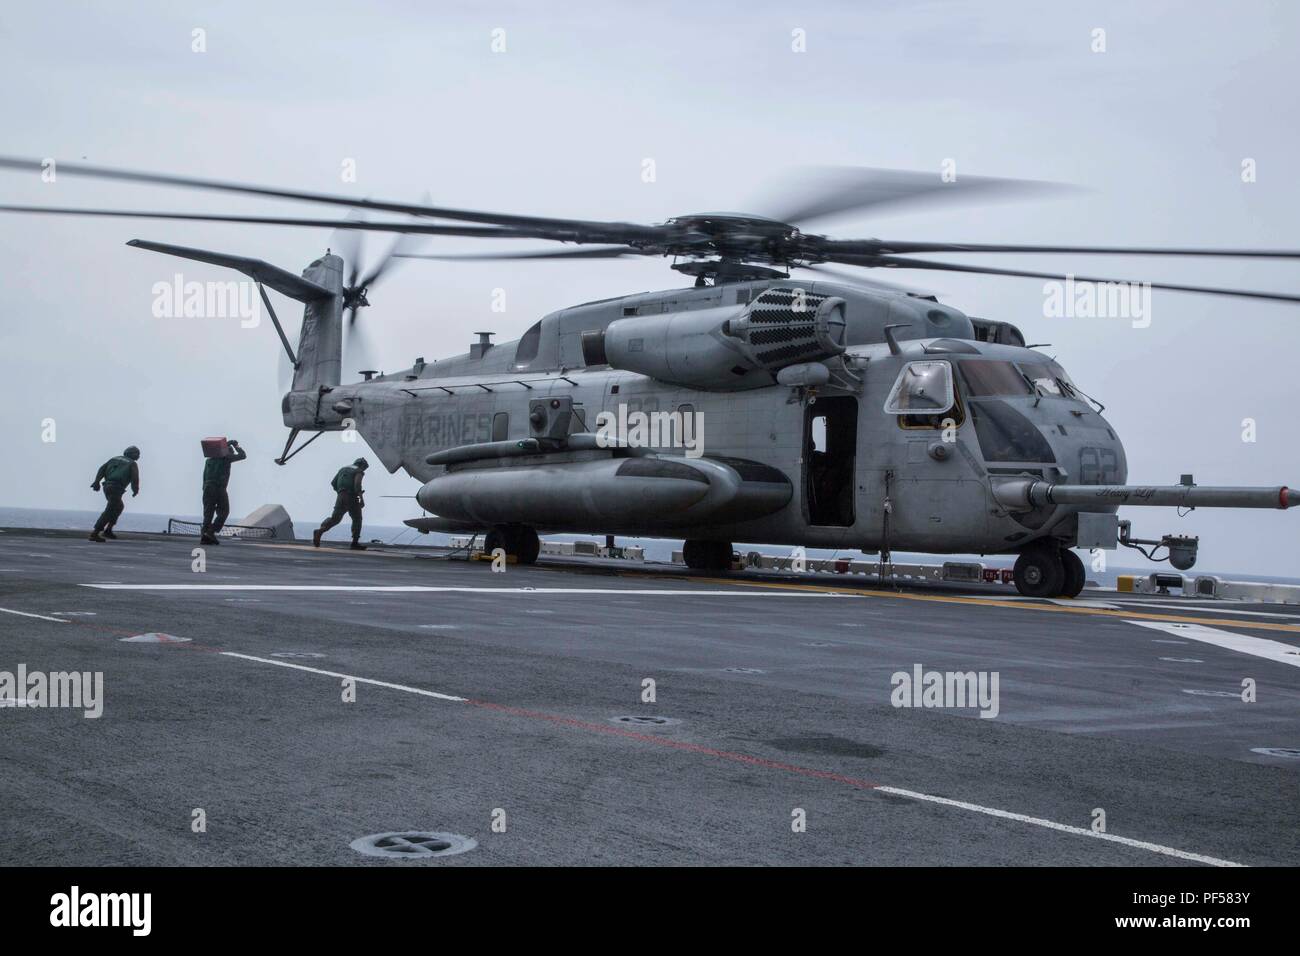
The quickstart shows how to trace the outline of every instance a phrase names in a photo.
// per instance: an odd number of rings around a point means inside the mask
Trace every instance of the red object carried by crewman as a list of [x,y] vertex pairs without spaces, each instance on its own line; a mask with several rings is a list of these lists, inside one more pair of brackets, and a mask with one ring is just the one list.
[[229,444],[226,437],[211,437],[200,440],[203,452],[205,458],[224,458],[229,456]]

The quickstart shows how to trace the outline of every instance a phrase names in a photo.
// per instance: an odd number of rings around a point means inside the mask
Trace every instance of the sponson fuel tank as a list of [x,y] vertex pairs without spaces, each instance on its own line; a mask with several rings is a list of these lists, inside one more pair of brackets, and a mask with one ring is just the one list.
[[783,508],[792,498],[792,484],[782,472],[765,464],[739,459],[639,455],[615,457],[594,451],[559,455],[511,457],[449,465],[448,472],[425,483],[416,496],[421,507],[442,517],[488,526],[521,522],[552,531],[616,528],[624,532],[667,530],[684,526],[741,521],[769,514]]

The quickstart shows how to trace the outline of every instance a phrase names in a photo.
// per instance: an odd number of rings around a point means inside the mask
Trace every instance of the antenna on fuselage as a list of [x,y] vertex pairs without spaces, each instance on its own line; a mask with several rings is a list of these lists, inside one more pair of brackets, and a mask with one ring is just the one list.
[[883,332],[892,355],[901,355],[901,348],[894,334],[894,330],[900,328],[906,328],[910,327],[910,323],[885,325]]

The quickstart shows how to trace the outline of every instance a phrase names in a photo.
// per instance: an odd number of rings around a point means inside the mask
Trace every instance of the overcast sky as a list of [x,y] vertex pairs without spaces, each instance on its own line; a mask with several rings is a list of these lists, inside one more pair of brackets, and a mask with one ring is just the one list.
[[[1074,198],[817,223],[833,235],[943,240],[1296,247],[1300,5],[1285,2],[1065,4],[904,2],[565,4],[315,3],[11,3],[0,23],[5,152],[369,196],[534,214],[653,221],[704,209],[764,210],[764,185],[807,163],[937,170],[949,158],[962,173],[1050,179],[1088,187]],[[232,480],[233,517],[271,500],[306,521],[329,511],[328,477],[359,448],[327,435],[284,469],[272,464],[286,437],[279,415],[278,344],[269,323],[247,330],[235,319],[154,318],[152,287],[162,279],[225,279],[225,272],[124,247],[134,236],[257,256],[297,272],[332,242],[329,233],[310,229],[11,217],[0,218],[0,369],[6,393],[0,503],[23,507],[99,508],[87,486],[98,464],[130,442],[143,447],[141,511],[182,514],[198,510],[201,435],[232,434],[251,452]],[[1132,481],[1173,484],[1186,471],[1202,484],[1300,484],[1296,420],[1300,307],[1156,292],[1151,327],[1136,329],[1122,319],[1044,319],[1041,281],[891,273],[891,280],[915,278],[967,313],[1017,322],[1031,342],[1047,342],[1081,387],[1100,399],[1127,447]],[[461,352],[482,327],[512,339],[545,312],[584,300],[683,284],[660,260],[598,263],[408,263],[374,290],[363,318],[373,359],[385,369]],[[1202,535],[1202,567],[1300,576],[1300,514],[1129,510],[1145,537],[1173,531]],[[0,173],[0,201],[311,216],[314,207],[81,180]],[[1293,264],[1009,256],[970,262],[1300,292]],[[379,496],[414,494],[414,480],[374,470],[367,520],[395,525],[416,506]],[[276,303],[296,342],[299,309],[283,298]],[[469,240],[440,239],[430,249],[478,251]],[[1242,160],[1255,160],[1258,181],[1242,183]],[[505,314],[490,310],[496,287],[507,290]],[[56,420],[57,441],[42,442],[42,420]],[[1244,418],[1257,422],[1257,442],[1242,442]],[[806,32],[806,53],[792,51],[793,30]],[[1095,28],[1105,29],[1105,53],[1092,52]],[[193,52],[195,29],[205,30],[206,52]],[[643,182],[643,160],[654,160],[656,181]],[[495,29],[504,30],[505,52],[492,51]],[[347,160],[355,161],[356,183],[341,178]]]

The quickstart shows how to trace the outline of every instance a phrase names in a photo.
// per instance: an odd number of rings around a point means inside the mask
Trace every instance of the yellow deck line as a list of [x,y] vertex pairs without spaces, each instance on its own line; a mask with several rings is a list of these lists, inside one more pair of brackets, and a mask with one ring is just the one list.
[[[1134,619],[1228,627],[1237,629],[1279,631],[1289,633],[1300,633],[1300,625],[1184,616],[1177,614],[1116,610],[1088,607],[1076,607],[1047,603],[1038,604],[1025,601],[1006,601],[975,596],[924,594],[912,592],[771,581],[751,581],[723,578],[704,578],[691,576],[688,580],[693,583],[796,590],[848,594],[863,596],[1025,610],[1056,612],[1122,619]],[[256,547],[302,550],[356,553],[345,547],[316,549],[312,545],[257,543]],[[657,578],[661,576],[643,572],[614,571],[620,577]],[[372,551],[380,555],[384,551]]]
[[318,548],[310,544],[296,544],[282,543],[276,544],[260,542],[259,543],[245,542],[244,545],[261,548],[272,548],[313,552],[360,554],[373,552],[380,555],[390,553],[381,549],[389,546],[383,545],[367,545],[365,551],[355,551],[346,545],[335,542],[324,543]]
[[[1265,622],[1248,622],[1238,619],[1229,620],[1137,611],[1112,610],[1089,607],[1073,607],[1051,603],[1037,604],[1023,601],[1004,601],[973,596],[923,594],[860,588],[849,588],[787,582],[765,582],[728,579],[691,577],[691,582],[851,594],[865,596],[1027,610],[1057,612],[1123,619],[1135,619],[1230,627],[1238,629],[1254,629],[1300,633],[1300,625]],[[633,573],[624,576],[653,576]]]

